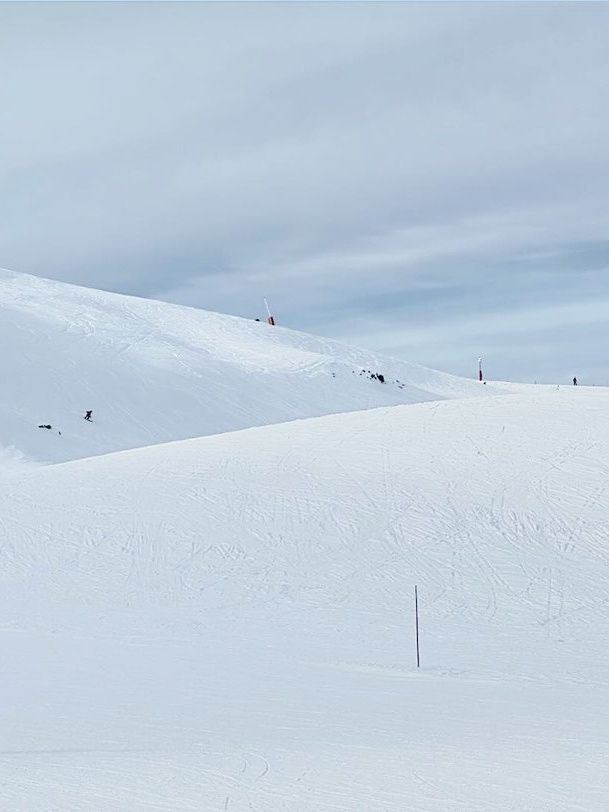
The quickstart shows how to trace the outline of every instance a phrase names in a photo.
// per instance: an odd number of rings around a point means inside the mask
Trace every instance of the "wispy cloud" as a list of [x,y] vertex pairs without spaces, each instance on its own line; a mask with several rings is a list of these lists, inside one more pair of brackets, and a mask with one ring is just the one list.
[[249,316],[258,315],[262,295],[269,295],[282,320],[294,327],[332,334],[459,372],[468,372],[472,356],[487,353],[498,377],[567,376],[573,368],[599,376],[607,366],[602,353],[603,307],[609,298],[609,159],[605,150],[609,137],[609,6],[599,4],[157,4],[0,4],[0,185],[0,260],[4,266],[87,284],[160,297]]

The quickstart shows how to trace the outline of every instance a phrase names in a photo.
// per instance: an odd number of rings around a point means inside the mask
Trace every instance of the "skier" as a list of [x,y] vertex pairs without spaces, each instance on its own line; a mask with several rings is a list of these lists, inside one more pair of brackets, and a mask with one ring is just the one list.
[[577,379],[575,376],[573,379],[573,385],[576,386],[577,386]]
[[84,418],[85,420],[90,421],[91,421],[92,417],[92,410],[87,410],[85,413]]

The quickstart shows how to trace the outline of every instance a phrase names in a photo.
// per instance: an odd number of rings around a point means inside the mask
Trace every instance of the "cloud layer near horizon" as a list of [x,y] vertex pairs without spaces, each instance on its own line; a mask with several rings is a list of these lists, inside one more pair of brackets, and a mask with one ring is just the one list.
[[609,363],[604,356],[609,300],[609,105],[609,6],[602,4],[192,4],[188,3],[68,4],[0,4],[0,265],[64,280],[245,315],[260,315],[262,295],[268,295],[283,324],[356,342],[465,375],[482,353],[493,377],[550,380],[573,376],[609,384]]

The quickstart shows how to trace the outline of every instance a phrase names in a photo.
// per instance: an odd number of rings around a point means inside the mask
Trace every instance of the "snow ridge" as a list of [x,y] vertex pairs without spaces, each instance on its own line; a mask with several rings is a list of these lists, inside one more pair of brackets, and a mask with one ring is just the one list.
[[[0,339],[6,350],[0,360],[3,394],[0,406],[0,447],[14,446],[28,458],[44,462],[60,462],[129,448],[332,413],[446,398],[480,396],[480,384],[330,341],[258,322],[165,303],[94,290],[1,270],[0,275]],[[95,424],[90,426],[81,419],[86,409],[93,409]],[[37,430],[38,425],[52,425],[53,431]],[[382,373],[385,385],[369,373]]]

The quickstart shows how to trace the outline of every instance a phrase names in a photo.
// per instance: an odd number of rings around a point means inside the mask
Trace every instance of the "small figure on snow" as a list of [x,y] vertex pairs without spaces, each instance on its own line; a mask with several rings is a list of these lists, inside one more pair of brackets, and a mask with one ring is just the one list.
[[39,428],[43,428],[49,430],[53,429],[52,428],[52,425],[48,424],[42,424],[38,425]]
[[575,376],[573,379],[573,385],[576,386],[577,386],[577,379]]
[[90,421],[92,420],[92,410],[87,410],[85,413],[84,418],[85,420]]

